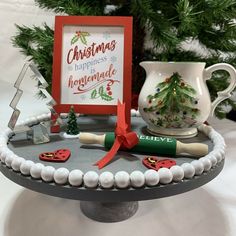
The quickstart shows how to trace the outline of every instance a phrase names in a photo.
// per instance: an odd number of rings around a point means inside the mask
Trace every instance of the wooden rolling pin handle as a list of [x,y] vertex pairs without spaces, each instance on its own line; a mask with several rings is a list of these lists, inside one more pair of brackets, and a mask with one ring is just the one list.
[[82,133],[79,134],[79,139],[81,143],[86,144],[97,144],[104,145],[105,138],[105,134],[101,135],[97,135],[95,134],[82,132]]
[[208,145],[200,143],[192,143],[186,144],[188,143],[182,143],[178,141],[177,140],[176,149],[176,154],[178,154],[185,153],[190,154],[194,156],[203,156],[207,154],[208,152]]

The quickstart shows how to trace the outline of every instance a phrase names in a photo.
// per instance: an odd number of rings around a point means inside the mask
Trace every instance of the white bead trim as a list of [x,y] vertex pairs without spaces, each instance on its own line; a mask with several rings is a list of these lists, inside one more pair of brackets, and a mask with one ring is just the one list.
[[[80,170],[74,170],[70,171],[65,168],[60,168],[56,169],[50,166],[45,166],[39,163],[35,163],[30,160],[26,160],[22,157],[18,157],[8,148],[7,144],[9,137],[14,133],[8,128],[0,133],[0,161],[15,171],[21,172],[24,175],[31,175],[31,177],[44,180],[46,182],[54,182],[58,184],[69,184],[77,187],[84,186],[88,188],[94,188],[98,187],[105,188],[126,188],[130,187],[139,188],[145,186],[157,186],[159,183],[164,184],[168,184],[172,182],[181,182],[184,178],[189,179],[201,175],[201,173],[206,172],[223,160],[225,157],[225,143],[224,138],[211,127],[204,124],[198,127],[198,130],[210,138],[214,145],[213,150],[203,157],[190,163],[184,163],[180,166],[175,166],[169,169],[163,168],[157,171],[152,170],[148,170],[144,173],[136,170],[129,174],[123,170],[113,174],[109,172],[104,172],[99,175],[94,171],[89,171],[85,174]],[[26,120],[19,123],[23,124],[27,124],[31,125],[50,119],[50,112],[42,115],[27,118]],[[139,112],[132,109],[131,112],[132,116],[136,116],[139,117]]]

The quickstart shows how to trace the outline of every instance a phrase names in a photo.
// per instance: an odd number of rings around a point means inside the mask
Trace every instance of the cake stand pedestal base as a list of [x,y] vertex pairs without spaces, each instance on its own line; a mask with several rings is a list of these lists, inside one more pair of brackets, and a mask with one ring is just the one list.
[[137,212],[138,208],[138,203],[137,201],[129,202],[99,202],[85,201],[81,201],[80,206],[82,212],[89,218],[96,221],[108,223],[111,222],[117,222],[125,220],[131,217]]

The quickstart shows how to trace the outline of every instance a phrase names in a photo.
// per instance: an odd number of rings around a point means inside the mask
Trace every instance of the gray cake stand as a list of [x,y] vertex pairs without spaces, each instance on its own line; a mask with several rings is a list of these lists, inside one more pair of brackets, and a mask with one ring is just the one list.
[[207,183],[216,177],[221,171],[224,165],[224,160],[223,160],[209,171],[201,175],[188,180],[184,180],[181,182],[164,185],[159,185],[155,187],[133,188],[118,190],[120,189],[111,189],[107,190],[99,188],[95,189],[90,189],[82,187],[78,188],[67,185],[58,185],[54,183],[46,183],[41,180],[37,180],[14,171],[3,164],[0,164],[0,171],[8,178],[14,182],[26,188],[45,194],[58,197],[77,200],[81,200],[81,210],[86,216],[94,220],[102,222],[118,222],[129,218],[135,214],[138,208],[138,201],[147,200],[171,196],[189,191],[199,187]]
[[[171,196],[195,189],[209,182],[219,174],[223,167],[224,160],[215,166],[209,171],[204,173],[200,176],[196,176],[191,179],[185,179],[181,182],[164,185],[159,185],[155,187],[145,187],[136,189],[131,187],[127,189],[103,189],[99,187],[95,189],[91,189],[84,187],[73,187],[69,185],[58,185],[55,183],[47,183],[41,180],[37,180],[14,171],[3,164],[0,164],[0,171],[8,178],[18,184],[29,189],[42,193],[58,197],[77,200],[81,200],[81,210],[88,217],[97,221],[106,222],[115,222],[124,220],[134,215],[138,208],[138,201],[153,199]],[[98,146],[88,146],[80,144],[78,139],[74,140],[63,139],[61,134],[50,134],[51,143],[35,146],[30,140],[26,140],[24,134],[18,134],[11,138],[8,146],[14,153],[27,159],[57,168],[64,167],[71,171],[72,170],[78,168],[85,173],[90,170],[95,171],[99,174],[104,171],[109,171],[114,174],[121,170],[130,173],[135,170],[146,171],[146,167],[142,165],[142,158],[146,155],[123,152],[119,152],[111,163],[100,170],[92,164],[104,156],[107,150]],[[113,117],[96,116],[92,117],[83,116],[79,118],[80,130],[83,132],[93,132],[102,133],[114,130],[114,125],[117,119]],[[73,151],[70,158],[64,163],[46,163],[39,160],[38,156],[40,153],[59,149],[61,148],[68,148]],[[137,117],[132,117],[132,129],[140,133],[146,134],[146,126],[142,119]],[[209,138],[200,133],[195,137],[184,140],[184,142],[201,142],[207,144],[210,152],[213,145]],[[189,159],[184,156],[179,156],[175,159],[178,166],[185,162],[190,162],[196,158]]]

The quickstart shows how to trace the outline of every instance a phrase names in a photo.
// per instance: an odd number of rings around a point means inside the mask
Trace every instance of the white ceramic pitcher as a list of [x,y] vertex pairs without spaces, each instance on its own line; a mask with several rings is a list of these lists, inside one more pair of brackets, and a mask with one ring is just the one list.
[[[234,67],[225,63],[219,63],[206,68],[204,62],[168,62],[144,61],[139,64],[146,70],[146,79],[139,96],[139,110],[142,117],[147,124],[148,131],[155,135],[171,135],[177,137],[194,137],[197,133],[197,127],[201,124],[206,121],[209,115],[213,115],[214,110],[219,103],[225,99],[230,97],[232,91],[236,85],[236,71]],[[230,76],[230,84],[226,89],[218,93],[218,97],[211,104],[210,95],[206,84],[206,80],[210,79],[212,74],[215,70],[226,70]]]

